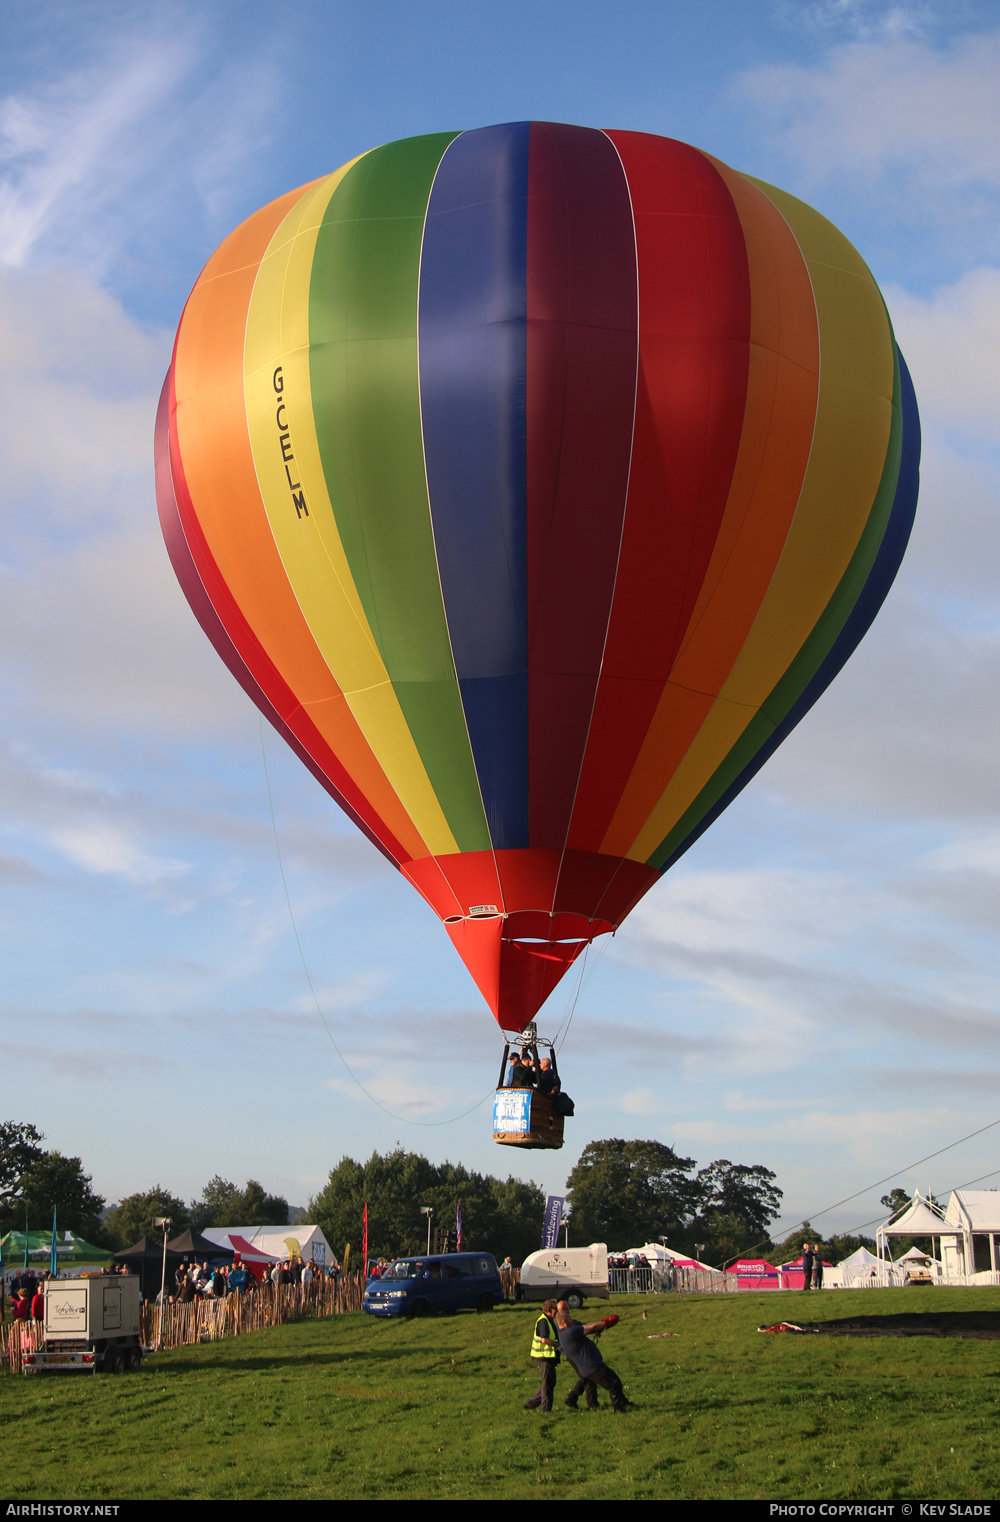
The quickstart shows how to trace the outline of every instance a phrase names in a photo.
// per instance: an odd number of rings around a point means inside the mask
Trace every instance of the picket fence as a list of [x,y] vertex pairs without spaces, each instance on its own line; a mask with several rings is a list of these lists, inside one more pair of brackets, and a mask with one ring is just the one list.
[[[213,1341],[309,1318],[320,1318],[361,1310],[364,1286],[359,1272],[335,1280],[317,1279],[308,1285],[283,1285],[275,1287],[264,1284],[248,1295],[231,1294],[222,1299],[204,1299],[185,1304],[169,1304],[163,1309],[150,1302],[141,1307],[141,1340],[148,1349],[171,1348]],[[39,1349],[43,1339],[41,1322],[7,1322],[0,1326],[0,1373],[22,1373],[24,1354]]]

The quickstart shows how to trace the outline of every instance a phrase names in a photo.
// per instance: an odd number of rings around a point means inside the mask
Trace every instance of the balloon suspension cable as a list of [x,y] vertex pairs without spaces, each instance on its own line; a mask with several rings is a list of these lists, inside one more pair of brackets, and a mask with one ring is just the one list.
[[407,1125],[431,1128],[453,1124],[480,1109],[495,1092],[492,1087],[475,1105],[457,1115],[443,1121],[421,1121],[399,1115],[382,1105],[360,1080],[345,1057],[334,1037],[320,1004],[304,955],[291,902],[281,854],[267,764],[262,720],[259,714],[260,736],[265,779],[278,863],[290,919],[301,962],[311,995],[321,1022],[338,1057],[351,1078],[375,1107],[391,1118]]
[[561,1053],[562,1048],[568,1036],[579,998],[598,968],[612,938],[611,936],[604,936],[598,950],[588,967],[589,952],[592,948],[593,942],[588,943],[584,951],[579,978],[571,1002],[556,1034],[557,1045],[557,1053]]
[[566,1009],[555,1033],[554,1043],[557,1054],[560,1053],[565,1042],[573,1016],[583,985],[585,972],[590,949],[590,942],[584,949],[583,957],[580,962],[579,974],[576,980],[575,990],[568,1000]]

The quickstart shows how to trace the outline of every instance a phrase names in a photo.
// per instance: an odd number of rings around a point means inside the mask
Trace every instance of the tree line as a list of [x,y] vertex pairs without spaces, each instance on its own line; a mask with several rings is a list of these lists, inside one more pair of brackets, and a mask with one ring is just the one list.
[[172,1235],[178,1235],[190,1226],[199,1231],[207,1227],[232,1225],[281,1226],[289,1222],[289,1205],[285,1197],[269,1194],[260,1183],[250,1178],[244,1189],[216,1175],[206,1185],[199,1199],[186,1203],[159,1184],[128,1196],[107,1210],[105,1198],[97,1194],[80,1158],[44,1148],[44,1136],[32,1124],[9,1121],[0,1123],[0,1235],[17,1230],[50,1231],[55,1206],[58,1230],[71,1230],[95,1246],[116,1252],[133,1245],[142,1235],[158,1235],[152,1223],[158,1217],[169,1217]]
[[[808,1222],[781,1242],[772,1242],[768,1228],[778,1214],[783,1194],[771,1169],[719,1159],[699,1169],[695,1160],[658,1141],[611,1138],[588,1143],[566,1181],[566,1212],[571,1247],[604,1240],[613,1252],[663,1239],[672,1251],[690,1254],[719,1267],[743,1254],[790,1258],[809,1240],[835,1261],[872,1239],[858,1236],[821,1238]],[[437,1164],[399,1147],[361,1162],[344,1155],[306,1208],[306,1219],[319,1225],[339,1257],[349,1241],[360,1250],[362,1212],[367,1201],[370,1252],[388,1257],[426,1250],[428,1222],[419,1207],[431,1207],[433,1227],[454,1227],[457,1202],[462,1202],[463,1245],[519,1261],[539,1247],[545,1195],[537,1183],[479,1173],[453,1162]],[[32,1124],[0,1122],[0,1233],[24,1228],[26,1211],[30,1230],[49,1230],[55,1204],[60,1229],[71,1229],[95,1245],[117,1252],[154,1231],[155,1217],[170,1217],[171,1234],[226,1225],[285,1226],[289,1221],[289,1202],[251,1178],[242,1187],[217,1175],[206,1184],[198,1198],[187,1203],[159,1184],[126,1197],[108,1209],[80,1160],[45,1148],[43,1136]],[[897,1190],[882,1202],[893,1209],[906,1196]]]

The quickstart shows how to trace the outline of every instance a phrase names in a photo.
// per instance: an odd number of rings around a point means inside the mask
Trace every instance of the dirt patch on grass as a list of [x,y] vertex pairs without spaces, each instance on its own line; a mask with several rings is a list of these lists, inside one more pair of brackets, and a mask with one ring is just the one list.
[[1000,1340],[1000,1311],[953,1311],[867,1316],[840,1319],[819,1323],[800,1323],[804,1329],[834,1336],[879,1337],[958,1337],[991,1340]]

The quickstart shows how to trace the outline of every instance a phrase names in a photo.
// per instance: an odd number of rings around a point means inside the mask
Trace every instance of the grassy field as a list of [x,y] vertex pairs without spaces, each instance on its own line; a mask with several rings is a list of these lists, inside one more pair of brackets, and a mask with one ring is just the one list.
[[[573,1375],[563,1364],[551,1416],[521,1409],[538,1382],[527,1356],[535,1309],[520,1306],[413,1322],[381,1323],[358,1314],[298,1324],[151,1357],[138,1376],[1,1378],[0,1408],[5,1434],[0,1492],[25,1501],[163,1498],[555,1498],[988,1499],[997,1493],[1000,1341],[919,1337],[871,1339],[757,1334],[757,1325],[784,1317],[815,1320],[916,1311],[1000,1311],[1000,1290],[928,1290],[616,1300],[623,1324],[603,1336],[604,1357],[621,1377],[636,1409],[619,1418],[610,1409],[569,1411],[561,1403]],[[649,1334],[668,1330],[678,1337],[649,1341]]]

